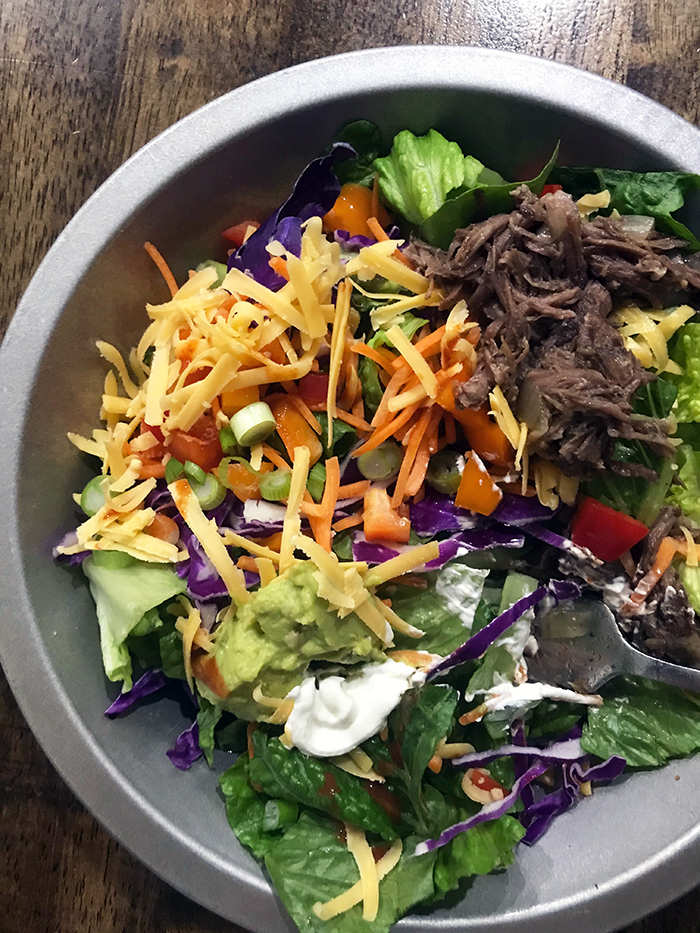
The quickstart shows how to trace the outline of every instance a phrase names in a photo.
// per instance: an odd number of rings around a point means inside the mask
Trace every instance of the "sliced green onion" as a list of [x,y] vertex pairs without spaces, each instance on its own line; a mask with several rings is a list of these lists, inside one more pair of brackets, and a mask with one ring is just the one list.
[[258,471],[254,470],[248,461],[244,458],[237,456],[223,458],[216,469],[216,475],[220,483],[228,489],[232,488],[228,480],[228,467],[233,463],[241,463],[247,471],[252,475],[258,478],[262,475]]
[[102,474],[94,477],[87,483],[82,492],[80,498],[80,506],[85,513],[90,517],[94,516],[101,507],[105,505],[105,495],[103,487],[105,478]]
[[267,832],[273,832],[290,823],[296,822],[298,815],[298,806],[295,802],[291,802],[283,799],[271,799],[266,802],[263,817],[263,830]]
[[133,557],[125,552],[113,550],[92,550],[92,560],[95,565],[109,569],[120,569],[138,563],[137,559]]
[[260,476],[259,483],[259,488],[262,498],[268,501],[280,501],[289,497],[291,486],[291,472],[278,469]]
[[315,502],[320,502],[322,498],[325,486],[326,478],[326,467],[318,461],[309,472],[307,482],[307,489]]
[[231,453],[237,445],[235,436],[230,426],[226,426],[219,431],[219,438],[223,453],[227,454]]
[[394,442],[388,439],[374,449],[360,456],[357,461],[358,468],[364,477],[371,480],[386,480],[398,474],[403,457],[403,450]]
[[276,422],[270,407],[263,401],[258,401],[247,406],[233,415],[229,423],[238,444],[248,447],[260,443],[270,436],[276,429]]
[[201,485],[205,482],[207,474],[200,466],[189,460],[185,461],[183,469],[186,476],[196,485]]
[[431,457],[426,476],[427,483],[441,493],[448,495],[454,495],[458,490],[465,464],[464,457],[456,451],[443,450]]
[[168,484],[174,482],[177,478],[181,476],[184,470],[184,464],[172,456],[165,467],[165,479]]
[[204,474],[204,481],[192,487],[194,493],[202,509],[206,511],[217,507],[224,499],[226,495],[226,490],[213,473]]

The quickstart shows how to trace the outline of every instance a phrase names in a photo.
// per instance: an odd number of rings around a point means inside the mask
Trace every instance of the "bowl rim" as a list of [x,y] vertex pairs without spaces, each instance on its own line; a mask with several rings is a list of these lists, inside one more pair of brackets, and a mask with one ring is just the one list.
[[[22,563],[19,531],[18,470],[30,389],[60,316],[81,279],[106,245],[133,216],[145,200],[151,200],[177,176],[232,140],[277,118],[350,95],[402,88],[496,92],[576,115],[631,141],[638,140],[640,122],[645,125],[645,142],[682,170],[700,171],[700,130],[665,107],[624,86],[561,63],[505,51],[464,46],[428,45],[365,49],[302,63],[242,85],[184,117],[137,151],[99,187],[65,227],[31,279],[0,349],[0,432],[10,441],[0,446],[0,476],[7,478],[5,496],[0,499],[0,526],[7,532],[0,540],[0,658],[17,702],[46,754],[80,800],[125,847],[167,882],[207,908],[258,930],[280,929],[279,910],[271,899],[267,883],[254,873],[239,872],[238,881],[247,886],[244,904],[235,897],[222,900],[222,891],[232,880],[228,863],[192,839],[150,805],[122,775],[77,714],[52,667],[34,619]],[[650,859],[593,890],[529,909],[503,914],[475,925],[458,918],[429,922],[437,927],[490,931],[507,924],[517,931],[555,931],[564,919],[572,933],[608,930],[633,921],[688,891],[699,880],[700,824]],[[425,917],[407,917],[401,929],[416,933],[427,925]],[[322,80],[332,70],[333,81]]]

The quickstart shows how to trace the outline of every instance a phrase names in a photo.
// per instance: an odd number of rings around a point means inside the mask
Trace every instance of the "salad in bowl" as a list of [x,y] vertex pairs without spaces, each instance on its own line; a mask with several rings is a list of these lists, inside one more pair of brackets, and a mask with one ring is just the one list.
[[145,244],[172,293],[169,301],[146,305],[145,329],[135,348],[97,342],[107,364],[98,425],[90,436],[68,435],[100,470],[74,498],[85,515],[55,547],[56,559],[81,568],[95,600],[105,674],[123,689],[106,714],[116,718],[153,693],[179,692],[192,718],[167,755],[183,771],[220,748],[235,758],[218,778],[228,820],[241,843],[263,863],[286,909],[301,930],[386,930],[412,907],[437,903],[472,877],[508,867],[521,844],[534,845],[556,818],[628,770],[655,767],[700,749],[700,701],[696,695],[645,681],[620,678],[596,695],[574,683],[537,677],[538,636],[576,618],[568,611],[582,595],[607,604],[628,640],[650,654],[700,668],[700,401],[700,243],[675,215],[700,175],[559,166],[557,153],[528,181],[509,181],[433,129],[419,137],[405,129],[387,141],[373,123],[361,120],[344,126],[326,151],[304,169],[286,200],[267,218],[232,217],[220,257],[206,257],[179,283],[154,245]]

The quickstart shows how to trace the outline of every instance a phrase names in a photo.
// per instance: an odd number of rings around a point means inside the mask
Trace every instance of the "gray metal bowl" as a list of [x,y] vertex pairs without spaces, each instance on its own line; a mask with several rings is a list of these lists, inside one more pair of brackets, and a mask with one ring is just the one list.
[[[49,757],[82,801],[134,854],[175,887],[212,910],[261,933],[283,933],[290,925],[259,868],[230,833],[214,775],[201,763],[185,774],[175,770],[163,754],[184,724],[176,703],[151,703],[118,722],[101,715],[114,689],[102,676],[95,613],[87,589],[50,558],[52,543],[77,522],[71,496],[91,474],[64,436],[67,430],[88,432],[96,422],[104,370],[93,343],[99,337],[128,349],[144,328],[143,303],[165,299],[164,287],[142,247],[146,238],[158,245],[179,278],[220,245],[219,230],[242,218],[262,215],[281,201],[299,170],[325,147],[337,126],[352,118],[372,118],[389,134],[406,127],[421,133],[434,126],[507,176],[550,153],[559,138],[564,161],[640,170],[665,169],[700,171],[700,132],[664,108],[623,87],[561,65],[502,52],[450,47],[408,47],[360,52],[308,63],[259,80],[216,100],[163,133],[120,168],[83,207],[52,248],[26,291],[0,354],[0,480],[4,493],[0,503],[0,645],[3,665],[24,714]],[[504,874],[478,879],[461,903],[401,921],[405,932],[433,928],[582,933],[610,931],[682,894],[700,880],[700,758],[632,777],[616,788],[601,790],[559,820],[536,847],[519,851],[517,863]]]

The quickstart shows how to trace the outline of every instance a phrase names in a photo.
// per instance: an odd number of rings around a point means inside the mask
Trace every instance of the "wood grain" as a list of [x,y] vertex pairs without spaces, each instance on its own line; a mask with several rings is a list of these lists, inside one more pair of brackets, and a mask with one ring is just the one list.
[[[630,85],[695,122],[700,122],[700,0],[388,0],[380,4],[372,0],[266,0],[216,0],[148,0],[4,0],[0,7],[0,189],[3,286],[0,298],[0,334],[4,329],[30,276],[61,229],[97,186],[135,150],[183,115],[235,86],[292,64],[325,55],[372,46],[425,43],[471,44],[518,51],[566,62]],[[237,928],[183,898],[138,863],[83,809],[51,767],[29,731],[4,679],[0,676],[0,850],[0,933],[166,933],[223,933]],[[700,933],[700,888],[664,910],[628,928],[626,933]]]

